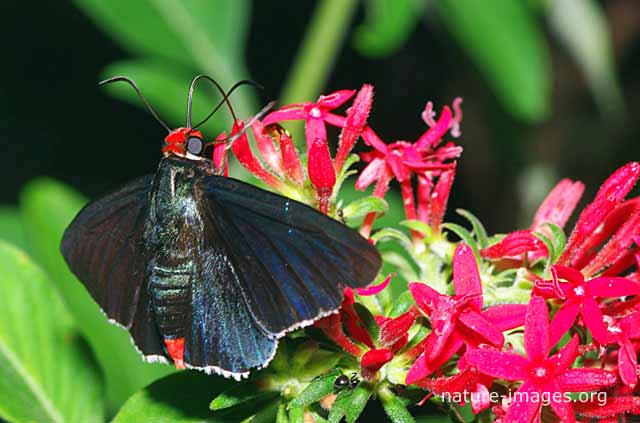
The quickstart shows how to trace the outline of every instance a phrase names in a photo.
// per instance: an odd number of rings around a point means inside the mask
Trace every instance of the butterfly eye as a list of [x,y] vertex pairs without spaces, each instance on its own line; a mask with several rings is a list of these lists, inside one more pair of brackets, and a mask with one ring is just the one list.
[[187,152],[193,155],[200,155],[203,150],[203,143],[201,139],[197,137],[192,137],[188,139],[187,144]]

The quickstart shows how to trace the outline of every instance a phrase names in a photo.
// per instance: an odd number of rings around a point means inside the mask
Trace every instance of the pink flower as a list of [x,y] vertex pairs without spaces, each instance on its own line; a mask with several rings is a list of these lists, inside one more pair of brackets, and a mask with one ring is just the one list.
[[639,368],[636,351],[631,340],[640,338],[640,312],[636,312],[623,318],[616,323],[608,324],[608,335],[607,344],[618,344],[619,348],[617,355],[618,360],[617,365],[619,374],[623,383],[633,389],[637,385]]
[[[455,162],[450,162],[460,156],[462,148],[450,143],[441,146],[442,139],[455,121],[449,108],[445,106],[438,122],[429,122],[433,125],[414,143],[403,141],[396,141],[390,144],[384,143],[370,127],[364,129],[362,136],[366,143],[374,148],[371,152],[361,154],[362,159],[369,163],[356,180],[356,189],[364,190],[373,183],[377,182],[372,194],[383,199],[391,181],[394,177],[400,184],[407,219],[419,219],[430,225],[437,234],[440,230],[440,226],[455,173]],[[375,213],[366,217],[361,229],[362,234],[368,237],[375,217]],[[418,179],[417,209],[412,179],[414,174]],[[413,233],[414,239],[419,239],[421,234]]]
[[475,346],[484,343],[500,348],[504,343],[503,331],[521,326],[523,322],[525,309],[525,305],[501,305],[482,310],[482,287],[474,254],[468,245],[461,243],[456,250],[453,263],[453,275],[455,291],[455,296],[442,295],[424,283],[412,283],[408,286],[418,306],[431,320],[432,332],[407,355],[421,353],[407,374],[406,383],[411,384],[428,376],[436,370],[465,344]]
[[[536,283],[535,292],[550,298],[555,298],[562,303],[551,324],[550,333],[550,340],[554,346],[574,323],[577,316],[581,316],[584,323],[592,334],[594,339],[601,344],[607,345],[607,329],[603,316],[596,298],[609,297],[619,297],[640,294],[640,284],[622,277],[600,277],[585,281],[584,275],[579,271],[569,267],[554,265],[552,269],[553,281],[541,282]],[[556,289],[549,289],[548,286],[554,286]]]
[[574,182],[568,179],[562,179],[550,192],[537,210],[530,228],[513,232],[509,234],[499,242],[480,251],[482,256],[492,260],[514,258],[528,254],[527,259],[532,262],[538,258],[548,256],[548,252],[543,242],[535,236],[532,232],[541,232],[549,237],[548,229],[544,225],[549,222],[563,228],[580,199],[584,190],[584,185],[580,182]]
[[[593,275],[602,273],[613,274],[611,267],[618,271],[621,262],[631,264],[633,260],[633,254],[637,249],[627,248],[624,254],[615,257],[615,262],[607,262],[602,256],[596,257],[594,251],[598,245],[607,240],[616,230],[625,229],[623,239],[612,239],[615,245],[613,250],[625,245],[633,247],[633,236],[640,234],[640,229],[636,224],[634,228],[620,227],[621,224],[638,213],[638,209],[634,203],[631,207],[625,206],[622,202],[626,196],[632,189],[640,175],[640,163],[632,162],[622,167],[612,174],[603,184],[592,203],[587,206],[580,215],[563,253],[559,259],[558,264],[572,267],[576,269],[582,269],[588,266],[590,270],[584,274]],[[602,250],[610,248],[607,243]]]
[[564,422],[575,422],[575,416],[572,407],[566,400],[565,393],[570,392],[591,391],[615,384],[617,379],[614,373],[600,369],[570,368],[578,355],[578,338],[574,336],[568,344],[554,356],[548,357],[551,347],[549,336],[549,319],[547,306],[541,297],[532,296],[527,309],[524,334],[526,358],[511,352],[477,349],[468,351],[466,355],[468,363],[475,366],[482,372],[491,376],[509,381],[523,381],[513,402],[508,409],[505,421],[512,423],[529,423],[540,414],[540,399],[543,394],[548,396],[552,410]]
[[[336,176],[341,170],[347,157],[364,128],[371,108],[373,93],[372,85],[365,84],[358,93],[352,105],[348,110],[346,118],[331,112],[342,105],[355,95],[355,90],[340,90],[326,96],[321,96],[315,104],[310,102],[286,105],[263,118],[262,125],[268,128],[272,127],[280,122],[290,120],[305,120],[305,130],[307,146],[308,168],[309,179],[317,194],[318,208],[325,213],[329,210],[329,203],[336,181]],[[328,144],[325,123],[344,128],[341,134],[337,153],[334,162],[331,157]],[[283,156],[284,168],[292,179],[299,182],[301,178],[297,165],[288,166],[287,162],[295,162],[291,157],[292,145],[286,145],[281,151]],[[278,157],[269,151],[267,157]],[[275,164],[275,168],[282,168],[280,164]],[[291,141],[287,134],[286,143]],[[256,137],[259,146],[261,141]]]
[[[489,389],[494,379],[479,372],[475,366],[467,366],[458,373],[452,376],[432,379],[426,378],[416,382],[416,385],[429,391],[434,394],[441,396],[448,395],[455,399],[455,394],[468,393],[472,405],[472,409],[475,415],[491,406]],[[463,402],[458,405],[464,405]]]
[[[247,133],[245,133],[233,142],[231,147],[235,155],[243,166],[249,170],[253,174],[269,185],[277,190],[283,190],[285,187],[284,182],[270,171],[266,169],[263,165],[254,155],[249,144]],[[233,135],[243,129],[244,125],[243,121],[238,121],[233,124],[232,135]],[[259,136],[256,137],[257,143],[266,142],[262,138],[258,129]]]
[[[361,374],[364,378],[371,381],[375,380],[378,371],[383,365],[392,360],[395,355],[407,345],[408,339],[408,332],[416,320],[416,312],[412,308],[394,319],[382,316],[375,316],[375,322],[378,327],[378,335],[374,340],[355,308],[354,291],[350,288],[346,288],[340,315],[332,315],[318,321],[315,325],[323,331],[327,337],[343,348],[345,352],[360,358]],[[387,277],[384,282],[376,286],[354,290],[358,295],[369,296],[381,292],[389,283],[391,277]],[[342,330],[345,325],[350,337]]]

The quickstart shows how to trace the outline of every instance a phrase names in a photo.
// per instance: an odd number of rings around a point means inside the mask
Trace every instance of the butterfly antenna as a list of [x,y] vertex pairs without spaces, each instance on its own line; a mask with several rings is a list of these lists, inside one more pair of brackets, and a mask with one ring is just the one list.
[[[241,80],[232,86],[232,87],[226,94],[221,91],[224,97],[218,105],[201,121],[192,128],[195,129],[207,122],[219,109],[226,102],[236,123],[237,118],[228,98],[236,89],[244,85],[250,85],[262,90],[263,86],[255,81],[249,80]],[[188,108],[188,117],[187,124],[191,123],[190,122],[190,114],[191,116],[189,105]],[[208,77],[205,77],[212,82],[220,89],[220,87],[215,81]],[[192,98],[192,94],[190,89],[190,99]],[[204,77],[206,76],[200,75],[198,75]],[[193,87],[193,81],[192,84]]]
[[164,123],[143,94],[140,89],[133,80],[127,77],[123,76],[115,76],[99,82],[98,85],[101,86],[112,83],[117,82],[125,82],[129,84],[136,92],[143,103],[152,116],[168,131],[166,132],[171,132],[171,129]]

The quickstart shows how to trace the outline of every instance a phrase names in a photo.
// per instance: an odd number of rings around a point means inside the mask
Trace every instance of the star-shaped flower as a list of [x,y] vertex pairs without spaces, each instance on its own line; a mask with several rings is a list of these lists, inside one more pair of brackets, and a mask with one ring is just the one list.
[[[563,303],[551,322],[550,339],[554,346],[574,323],[579,314],[585,325],[590,331],[594,339],[599,343],[605,345],[607,344],[607,328],[597,298],[614,297],[620,297],[640,294],[640,284],[631,280],[620,277],[600,277],[585,281],[584,275],[579,271],[570,267],[555,265],[551,269],[553,281],[538,281],[535,288],[536,292],[548,298],[554,298]],[[555,289],[548,289],[551,285]]]
[[409,288],[418,306],[430,319],[432,331],[414,350],[421,353],[407,375],[406,383],[411,384],[428,376],[443,364],[465,344],[476,346],[484,342],[500,349],[504,343],[503,331],[522,325],[525,311],[525,305],[499,305],[482,310],[482,287],[477,265],[472,249],[467,244],[461,243],[456,250],[453,261],[453,275],[455,296],[442,295],[424,283],[410,283]]
[[[336,178],[353,146],[365,127],[371,107],[373,95],[373,89],[371,85],[365,84],[358,93],[352,105],[348,110],[346,117],[331,112],[345,103],[356,94],[356,90],[340,90],[328,95],[323,95],[314,103],[309,102],[286,105],[263,118],[262,125],[268,127],[289,120],[304,120],[308,162],[308,176],[317,194],[318,208],[325,213],[328,209],[328,202],[333,192],[333,188],[336,182]],[[331,159],[327,138],[325,123],[343,128],[335,159]]]
[[566,400],[566,392],[592,391],[615,384],[617,379],[615,373],[603,369],[570,368],[578,355],[579,342],[576,335],[559,353],[549,357],[551,346],[549,335],[549,313],[543,298],[533,295],[527,307],[524,335],[526,357],[511,352],[477,349],[469,350],[466,355],[469,364],[476,366],[480,371],[493,377],[510,381],[523,381],[508,410],[505,421],[512,423],[531,423],[539,414],[543,395],[549,398],[551,408],[563,422],[575,422],[575,416],[571,406]]
[[[383,199],[393,178],[400,183],[406,219],[419,219],[432,226],[435,233],[439,232],[447,201],[455,173],[455,159],[460,156],[462,149],[451,142],[441,145],[444,135],[453,128],[458,128],[461,112],[454,116],[449,107],[445,106],[438,121],[424,120],[431,126],[416,142],[398,141],[386,144],[370,127],[366,127],[362,133],[362,137],[368,145],[373,147],[372,151],[360,155],[368,164],[357,179],[355,187],[359,190],[364,190],[373,183],[377,183],[372,194]],[[361,233],[366,236],[370,231],[376,214],[369,214],[362,226]],[[412,178],[415,174],[418,179],[417,210]],[[459,110],[459,98],[453,104]],[[414,234],[414,238],[419,238],[419,234]]]
[[623,383],[631,388],[635,388],[638,381],[638,373],[639,369],[636,350],[631,340],[640,338],[640,312],[635,312],[615,322],[609,316],[605,316],[605,320],[611,319],[611,324],[608,325],[608,335],[607,344],[618,344],[619,348],[617,352],[618,366],[618,372]]

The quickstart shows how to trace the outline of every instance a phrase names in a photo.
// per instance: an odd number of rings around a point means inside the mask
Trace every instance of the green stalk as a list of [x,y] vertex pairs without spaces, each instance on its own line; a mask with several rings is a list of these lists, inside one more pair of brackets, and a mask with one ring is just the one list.
[[[304,101],[314,101],[319,95],[332,69],[339,50],[343,43],[350,22],[357,5],[357,0],[322,0],[316,10],[313,16],[304,39],[300,46],[281,97],[281,104],[286,104]],[[303,139],[302,122],[295,122],[296,126],[288,126],[295,142],[299,143]]]

